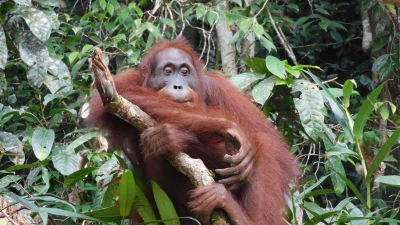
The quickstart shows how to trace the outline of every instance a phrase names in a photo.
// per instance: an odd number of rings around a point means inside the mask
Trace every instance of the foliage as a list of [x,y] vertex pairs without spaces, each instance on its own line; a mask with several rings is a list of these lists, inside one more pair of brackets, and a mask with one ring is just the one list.
[[[250,58],[240,57],[249,69],[229,79],[237,86],[251,95],[259,106],[284,134],[302,165],[304,176],[301,186],[295,188],[289,200],[289,224],[357,224],[398,223],[398,203],[380,196],[384,186],[398,188],[400,178],[396,160],[389,154],[398,141],[400,131],[395,129],[380,130],[379,124],[389,121],[397,127],[399,122],[395,105],[382,98],[382,89],[387,83],[373,83],[373,73],[379,73],[379,82],[394,77],[399,69],[398,34],[395,29],[387,30],[384,16],[389,12],[394,12],[394,7],[380,2],[365,0],[362,6],[369,7],[377,24],[376,28],[377,40],[371,52],[377,58],[373,63],[361,47],[360,6],[357,2],[339,1],[250,1],[249,6],[240,1],[206,1],[184,4],[180,1],[163,2],[158,9],[149,1],[119,2],[115,0],[76,1],[40,0],[34,1],[0,0],[0,169],[0,192],[4,195],[9,207],[20,203],[47,224],[49,220],[61,224],[75,224],[83,220],[95,221],[99,220],[113,224],[127,217],[133,204],[145,222],[155,221],[158,214],[166,224],[178,224],[177,216],[167,196],[155,183],[145,184],[137,170],[130,171],[131,165],[123,159],[119,151],[107,152],[103,149],[106,144],[97,131],[85,128],[79,115],[85,115],[84,104],[92,92],[89,61],[90,54],[96,46],[106,51],[110,69],[115,73],[136,65],[141,57],[158,37],[172,38],[182,34],[190,38],[208,67],[218,69],[220,64],[217,54],[215,28],[225,22],[236,29],[231,41],[238,53],[243,52],[242,45],[249,33],[254,33],[256,55]],[[159,212],[154,214],[145,191],[145,185],[151,185]],[[378,174],[384,169],[382,164],[392,168],[392,175]]]

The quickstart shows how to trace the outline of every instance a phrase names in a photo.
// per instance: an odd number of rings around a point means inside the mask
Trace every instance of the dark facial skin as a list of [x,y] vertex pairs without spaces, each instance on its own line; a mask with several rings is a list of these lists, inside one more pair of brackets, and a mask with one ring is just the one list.
[[178,49],[174,48],[169,48],[157,53],[154,59],[155,64],[155,68],[152,68],[153,73],[150,78],[148,82],[148,86],[154,90],[162,92],[166,96],[178,102],[189,102],[193,101],[193,95],[192,91],[198,91],[198,82],[197,75],[195,69],[192,64],[192,60],[190,56],[186,53]]

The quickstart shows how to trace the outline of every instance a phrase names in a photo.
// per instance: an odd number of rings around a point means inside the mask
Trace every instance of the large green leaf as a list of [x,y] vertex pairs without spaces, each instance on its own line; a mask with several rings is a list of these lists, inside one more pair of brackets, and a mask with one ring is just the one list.
[[269,71],[276,76],[282,79],[286,79],[285,62],[286,61],[282,61],[275,57],[270,55],[269,54],[266,58],[266,66]]
[[119,199],[120,215],[124,217],[126,217],[130,214],[136,194],[136,186],[132,171],[128,170],[126,170],[122,175],[121,179],[119,183]]
[[94,131],[85,134],[81,136],[80,136],[69,144],[66,149],[68,151],[74,151],[74,149],[86,142],[90,140],[92,138],[96,137],[100,135],[100,132],[96,131]]
[[296,108],[299,113],[300,119],[305,130],[308,135],[316,142],[324,133],[325,127],[324,120],[324,116],[322,112],[323,106],[323,99],[318,87],[308,81],[304,80],[293,80],[293,92],[301,91],[300,98],[294,98],[294,103]]
[[248,73],[244,73],[231,77],[230,80],[233,84],[241,90],[245,89],[246,88],[251,84],[255,82],[264,78],[265,76],[265,74],[256,73],[252,72],[246,72]]
[[400,176],[396,175],[389,175],[387,176],[382,176],[378,177],[375,181],[376,182],[382,183],[387,185],[396,187],[400,188]]
[[69,175],[76,171],[78,168],[78,157],[73,150],[67,150],[67,148],[63,146],[55,146],[53,150],[53,158],[52,156],[54,166],[61,174],[65,175]]
[[272,91],[275,85],[275,76],[272,76],[268,78],[263,80],[257,84],[255,86],[252,91],[252,95],[255,101],[259,104],[264,105],[265,103],[272,94]]
[[25,154],[23,150],[23,144],[18,138],[18,137],[10,133],[6,132],[0,132],[0,146],[4,149],[5,153],[9,154],[11,155],[8,155],[9,158],[14,164],[19,165],[23,164],[25,161]]
[[52,149],[55,137],[55,132],[51,129],[47,129],[43,127],[37,127],[33,133],[32,138],[32,148],[36,157],[41,161],[42,161],[47,158],[50,153]]
[[72,85],[71,76],[69,71],[66,65],[60,60],[49,57],[48,62],[49,60],[50,66],[49,64],[48,71],[50,73],[46,73],[45,77],[43,81],[52,94],[56,94],[61,95],[72,90]]
[[119,207],[111,206],[112,207],[105,208],[85,213],[86,215],[91,216],[98,219],[102,220],[104,222],[118,222],[120,223],[123,218],[120,215],[119,211]]
[[156,219],[156,217],[152,207],[151,207],[150,203],[147,198],[143,192],[140,188],[137,188],[136,192],[136,196],[133,204],[135,208],[143,220],[144,222],[155,221]]
[[160,187],[156,182],[152,181],[151,184],[152,184],[153,192],[157,207],[159,211],[160,215],[163,220],[168,220],[168,221],[164,221],[164,225],[179,225],[180,223],[179,219],[173,220],[169,220],[167,219],[173,219],[178,217],[177,213],[173,204],[167,195]]
[[25,21],[29,27],[31,31],[40,41],[44,42],[50,37],[51,29],[51,23],[50,21],[44,13],[37,9],[25,6],[15,6],[10,12],[11,15],[23,17]]
[[253,72],[261,74],[264,74],[268,72],[265,62],[265,59],[260,59],[262,58],[253,57],[255,58],[248,58],[244,59],[245,62],[250,68]]
[[46,76],[49,65],[49,53],[46,46],[37,38],[33,34],[30,30],[25,30],[18,35],[16,39],[16,43],[18,44],[18,48],[21,58],[30,68],[27,74],[27,78],[31,86],[38,88],[40,88],[44,81]]
[[353,120],[352,122],[351,118],[345,116],[345,111],[344,107],[340,104],[336,98],[329,90],[320,80],[319,78],[310,72],[306,70],[303,71],[308,74],[325,92],[328,96],[328,100],[330,104],[332,111],[333,112],[335,117],[339,122],[345,132],[348,139],[352,144],[354,142],[352,130],[353,125],[352,127]]
[[339,157],[337,156],[333,156],[328,158],[327,164],[329,168],[334,168],[336,173],[332,173],[330,177],[331,177],[332,183],[333,184],[336,195],[338,196],[344,191],[346,184],[344,180],[338,175],[340,173],[343,177],[346,174],[343,166]]
[[374,104],[383,87],[384,84],[382,84],[379,86],[373,91],[370,94],[364,101],[358,113],[354,123],[353,133],[355,141],[356,142],[362,140],[363,133],[365,125],[370,115],[374,109]]

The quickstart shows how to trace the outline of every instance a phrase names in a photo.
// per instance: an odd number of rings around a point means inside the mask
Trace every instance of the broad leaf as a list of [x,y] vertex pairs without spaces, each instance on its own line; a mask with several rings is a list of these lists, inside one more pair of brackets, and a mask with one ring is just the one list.
[[400,188],[400,176],[396,175],[390,175],[386,176],[382,176],[378,177],[375,181],[376,182],[382,183],[387,185],[392,186],[399,188]]
[[78,168],[78,157],[73,150],[68,150],[63,146],[55,146],[53,150],[53,158],[52,156],[54,166],[61,174],[65,175],[69,175],[76,171]]
[[260,38],[263,34],[265,32],[263,26],[261,26],[261,25],[257,23],[253,25],[252,29],[257,38]]
[[50,37],[51,29],[51,23],[50,21],[44,13],[37,9],[25,6],[15,6],[10,12],[10,14],[24,18],[25,21],[29,27],[31,31],[40,41],[44,42]]
[[49,62],[50,64],[48,68],[48,74],[47,72],[43,82],[48,88],[52,94],[62,94],[68,92],[72,90],[72,85],[71,76],[67,67],[62,61],[57,59],[51,58],[49,58]]
[[25,154],[23,150],[23,144],[18,138],[18,137],[10,133],[6,132],[0,132],[0,148],[1,146],[3,150],[4,148],[4,153],[0,153],[3,155],[4,154],[8,155],[9,158],[14,164],[19,165],[23,164],[25,161]]
[[42,161],[47,158],[50,153],[52,149],[55,137],[55,132],[51,129],[47,129],[43,127],[37,127],[33,133],[32,138],[32,148],[36,157],[41,161]]
[[251,84],[255,82],[264,78],[265,76],[265,74],[261,74],[252,72],[246,72],[248,73],[244,73],[231,77],[230,80],[233,84],[241,90],[245,89],[246,88]]
[[255,101],[259,104],[264,105],[265,103],[272,94],[272,91],[274,87],[275,83],[275,76],[272,76],[268,78],[263,80],[257,84],[255,86],[252,91],[252,94]]
[[70,151],[74,151],[74,149],[86,142],[90,140],[91,138],[96,137],[100,135],[100,133],[96,131],[92,132],[90,132],[78,137],[78,138],[73,141],[67,146],[66,150]]
[[265,62],[265,59],[260,59],[262,58],[253,57],[255,58],[247,58],[244,60],[246,63],[250,68],[253,72],[257,73],[264,74],[268,72]]
[[134,207],[137,211],[141,217],[144,221],[145,222],[154,221],[157,219],[154,213],[153,209],[150,204],[150,203],[147,198],[143,192],[140,188],[137,188],[136,192],[136,196],[133,205],[134,203]]
[[[159,211],[161,218],[164,220],[175,218],[178,218],[178,217],[177,213],[173,204],[167,195],[160,187],[156,182],[152,181],[151,184],[152,184],[153,192],[157,207]],[[176,220],[172,220],[164,221],[164,225],[179,225],[180,221],[177,219]]]
[[126,217],[130,214],[136,194],[136,186],[132,171],[130,170],[126,170],[122,175],[121,179],[119,183],[119,200],[120,214],[121,216]]
[[32,87],[40,88],[47,74],[47,70],[49,66],[49,53],[46,46],[38,39],[28,30],[25,30],[17,37],[16,42],[17,43],[21,58],[27,65],[31,67],[28,72],[27,77],[29,82]]
[[270,55],[269,54],[266,58],[266,66],[269,71],[276,76],[282,79],[286,79],[285,62],[286,61],[282,61],[275,57]]
[[299,91],[302,93],[299,98],[294,98],[295,106],[299,113],[300,119],[304,128],[306,132],[314,141],[318,140],[320,136],[324,135],[323,131],[325,130],[324,117],[322,110],[324,106],[322,96],[318,88],[313,84],[305,80],[293,80],[293,92]]
[[328,158],[327,164],[329,168],[333,168],[335,169],[335,173],[332,173],[330,177],[331,177],[332,183],[333,184],[336,195],[338,196],[344,191],[346,184],[344,180],[338,175],[340,173],[343,177],[346,174],[344,168],[340,159],[338,156],[333,156]]

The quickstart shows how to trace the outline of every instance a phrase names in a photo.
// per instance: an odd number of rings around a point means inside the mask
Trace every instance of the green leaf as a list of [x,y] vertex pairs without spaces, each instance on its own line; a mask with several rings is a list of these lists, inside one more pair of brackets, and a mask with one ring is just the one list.
[[242,1],[240,0],[233,0],[231,1],[237,4],[241,7],[242,7]]
[[324,135],[324,116],[321,110],[324,108],[322,95],[318,88],[312,83],[308,81],[304,80],[293,80],[293,86],[292,91],[295,92],[299,91],[302,93],[299,98],[294,98],[294,102],[295,106],[299,113],[300,119],[304,128],[306,132],[314,141],[318,140],[320,136]]
[[400,129],[397,129],[383,145],[378,152],[373,161],[368,169],[366,177],[366,182],[370,182],[370,180],[372,176],[375,172],[381,163],[392,149],[393,145],[397,143],[399,139],[400,135]]
[[307,16],[308,17],[302,17],[297,20],[293,25],[295,27],[299,26],[303,24],[308,20],[311,18]]
[[154,221],[157,219],[154,212],[152,207],[151,207],[150,203],[147,198],[143,192],[140,188],[137,188],[136,191],[136,195],[134,203],[133,202],[134,207],[137,211],[141,217],[144,221],[145,222]]
[[252,71],[256,73],[264,74],[268,72],[265,61],[265,59],[257,58],[259,57],[255,57],[253,58],[248,58],[244,59],[245,63],[249,66]]
[[[12,162],[16,165],[20,165],[24,164],[25,160],[25,154],[23,150],[23,143],[19,140],[17,136],[13,135],[12,133],[4,132],[0,131],[0,145],[5,152],[6,153],[10,153],[15,155],[10,155],[8,156],[11,162]],[[18,158],[16,157],[18,154]],[[1,117],[0,120],[1,122]],[[1,155],[3,154],[2,152]]]
[[336,195],[338,196],[343,193],[344,190],[346,185],[345,181],[342,178],[341,180],[341,176],[339,176],[340,173],[343,177],[346,174],[344,168],[340,159],[338,156],[333,156],[329,158],[328,159],[327,164],[329,168],[333,168],[335,169],[335,173],[332,173],[331,176],[332,184],[333,184]]
[[316,7],[315,10],[316,11],[326,15],[329,15],[329,12],[322,8]]
[[85,220],[101,222],[101,221],[93,217],[88,216],[84,214],[78,213],[73,212],[61,209],[55,208],[48,208],[42,207],[41,210],[47,213],[55,215],[64,216],[75,218],[79,218]]
[[261,44],[262,44],[270,53],[272,49],[276,51],[277,51],[276,47],[273,43],[273,42],[262,36],[262,37],[259,38]]
[[308,194],[322,183],[329,175],[328,175],[321,177],[319,180],[309,187],[308,187],[302,192],[297,196],[295,202],[299,202],[304,199],[304,197],[308,195]]
[[163,23],[172,28],[173,28],[174,32],[176,29],[175,23],[171,20],[167,18],[163,18],[161,17],[160,19],[162,23]]
[[353,135],[352,130],[353,125],[352,127],[353,122],[351,118],[345,116],[345,110],[343,107],[337,100],[325,85],[321,82],[319,78],[317,77],[312,73],[306,70],[303,71],[308,74],[328,95],[331,98],[328,98],[332,111],[337,119],[344,130],[348,139],[351,143],[354,143]]
[[104,0],[100,0],[99,3],[100,7],[104,10],[106,9],[107,5],[106,1]]
[[49,53],[46,46],[36,37],[35,37],[31,31],[25,30],[17,35],[16,42],[18,45],[19,51],[21,58],[30,68],[28,72],[27,77],[30,85],[39,89],[43,83],[47,74],[47,70],[49,66]]
[[248,32],[250,28],[253,23],[254,19],[252,18],[247,18],[243,20],[242,20],[239,25],[240,30],[244,32],[245,34],[248,33]]
[[78,168],[78,157],[72,149],[70,150],[66,150],[68,149],[64,146],[59,145],[61,146],[55,146],[53,150],[53,158],[52,156],[54,166],[61,174],[65,175],[69,175],[76,171]]
[[375,182],[382,183],[387,185],[392,186],[399,188],[400,188],[400,176],[396,175],[388,175],[386,176],[381,176],[376,179]]
[[372,69],[373,72],[377,72],[383,69],[388,62],[390,61],[389,58],[390,55],[389,54],[386,54],[382,55],[377,59],[376,60],[373,64]]
[[265,76],[265,74],[261,74],[252,72],[246,72],[248,73],[244,73],[237,75],[231,77],[230,80],[233,84],[241,90],[245,89],[247,87],[251,84],[255,82],[264,78]]
[[347,154],[352,155],[358,157],[360,156],[355,152],[351,150],[346,147],[336,145],[328,149],[325,153],[330,156],[338,155],[343,154]]
[[44,167],[42,167],[42,179],[45,184],[45,186],[38,192],[38,196],[39,195],[46,193],[50,187],[50,175],[48,169]]
[[81,180],[83,180],[84,177],[91,173],[98,168],[96,167],[88,167],[79,170],[71,174],[66,178],[65,179],[63,184],[64,188],[71,188],[76,183]]
[[114,12],[114,8],[115,8],[113,4],[109,3],[108,5],[107,3],[107,9],[108,13],[112,16]]
[[198,19],[202,18],[205,14],[206,13],[206,9],[203,5],[199,4],[196,9],[196,18]]
[[310,220],[313,219],[314,215],[311,213],[309,212],[311,212],[321,215],[325,213],[324,209],[323,209],[317,204],[312,202],[304,201],[304,207],[308,210],[305,210]]
[[63,61],[49,57],[48,61],[50,64],[48,68],[48,72],[45,76],[45,78],[43,81],[52,94],[61,95],[62,95],[72,90],[73,86],[72,85],[71,75],[69,71],[67,66],[65,65]]
[[253,25],[252,28],[253,31],[257,38],[263,37],[262,36],[264,33],[265,32],[263,27],[259,24],[257,23]]
[[35,1],[43,5],[51,6],[56,7],[60,7],[59,1],[57,0],[37,0]]
[[[164,220],[176,218],[178,218],[175,208],[173,204],[167,195],[160,187],[156,182],[152,181],[151,183],[152,185],[155,201],[161,217]],[[180,223],[179,219],[174,220],[164,221],[164,225],[179,225]]]
[[389,109],[383,106],[381,106],[380,109],[380,114],[384,122],[385,121],[388,119],[388,118],[390,114]]
[[69,144],[66,149],[68,151],[74,151],[74,149],[86,142],[90,140],[92,138],[96,137],[100,135],[100,132],[96,131],[93,131],[80,136]]
[[364,101],[358,113],[354,123],[353,135],[354,135],[355,142],[358,143],[358,141],[362,140],[363,132],[366,123],[369,118],[370,115],[374,109],[373,105],[376,101],[376,100],[382,89],[384,84],[382,84],[379,86],[373,91],[371,93]]
[[207,20],[208,24],[212,25],[217,21],[218,17],[217,13],[213,11],[209,11],[206,15]]
[[353,85],[354,85],[352,81],[348,80],[346,80],[343,87],[343,105],[346,109],[347,108],[350,106],[350,97],[353,91]]
[[123,219],[120,215],[120,211],[119,207],[112,206],[107,208],[102,208],[102,209],[89,212],[86,212],[85,214],[93,217],[99,219],[104,222],[121,222],[122,218]]
[[265,103],[272,94],[272,91],[275,85],[275,78],[276,77],[272,76],[268,78],[263,80],[257,84],[255,86],[252,91],[252,95],[255,101],[259,104],[264,105]]
[[51,23],[47,16],[41,11],[34,8],[29,7],[25,6],[15,6],[10,12],[11,16],[13,13],[14,15],[22,17],[25,21],[29,27],[31,32],[40,40],[44,42],[50,37],[51,29]]
[[7,63],[8,51],[7,46],[5,33],[2,26],[0,26],[0,69],[4,69],[5,67],[6,61]]
[[50,153],[52,149],[55,137],[55,132],[51,129],[47,129],[43,127],[37,127],[33,133],[32,138],[32,148],[36,157],[41,161],[45,160],[48,156]]
[[120,215],[124,217],[126,217],[130,214],[136,194],[136,186],[132,171],[130,170],[126,170],[122,175],[119,185],[119,199]]
[[44,201],[49,202],[62,203],[71,207],[74,211],[75,212],[77,211],[75,207],[75,206],[70,203],[66,201],[55,197],[49,196],[34,196],[32,197],[26,198],[26,200],[33,201]]
[[269,71],[276,76],[282,79],[286,79],[285,62],[286,61],[282,61],[275,57],[270,55],[269,54],[266,58],[266,66]]

